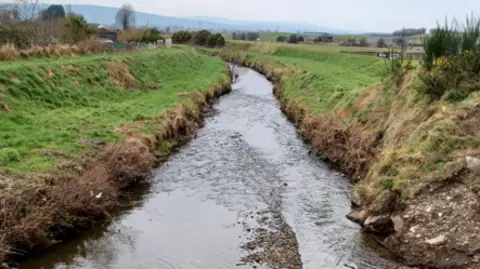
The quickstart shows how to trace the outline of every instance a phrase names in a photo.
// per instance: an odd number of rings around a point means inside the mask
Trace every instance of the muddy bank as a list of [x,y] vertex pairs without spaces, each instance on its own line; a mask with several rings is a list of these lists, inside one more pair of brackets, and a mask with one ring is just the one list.
[[[407,108],[413,104],[406,102],[393,102],[390,107],[377,113],[366,114],[363,121],[345,124],[344,120],[348,118],[349,112],[343,111],[336,111],[315,117],[311,115],[306,108],[284,96],[284,87],[283,76],[290,75],[290,80],[297,72],[304,72],[296,67],[272,61],[259,61],[245,53],[223,52],[222,57],[226,60],[257,70],[275,83],[274,92],[280,102],[282,110],[297,127],[302,135],[312,146],[316,154],[351,177],[354,182],[361,183],[355,190],[355,197],[351,199],[352,211],[346,216],[351,220],[360,224],[366,232],[374,234],[379,242],[393,254],[397,260],[407,265],[423,268],[476,268],[479,263],[480,249],[476,247],[480,241],[475,235],[480,224],[476,208],[480,203],[477,184],[478,180],[478,171],[475,166],[477,150],[469,149],[457,153],[453,160],[444,165],[442,158],[439,171],[419,173],[425,183],[419,184],[412,184],[413,188],[401,191],[394,184],[393,178],[399,165],[389,163],[392,156],[387,147],[400,147],[408,138],[423,131],[415,130],[416,126],[429,126],[435,128],[435,120],[441,118],[435,111],[435,107],[423,111],[423,107]],[[455,131],[455,135],[467,135],[478,128],[468,123],[468,130],[463,127],[471,116],[476,114],[480,106],[471,104],[466,110],[452,115],[456,122],[465,122]],[[355,108],[361,111],[379,94],[383,87],[371,88],[368,94],[361,97]],[[413,81],[413,75],[407,75],[399,90],[403,95]],[[411,158],[416,160],[419,156],[398,157],[398,162],[405,161],[400,158]],[[395,121],[394,115],[402,115],[399,121]],[[403,100],[412,100],[412,95],[407,95]],[[389,111],[389,117],[382,116],[384,111]],[[373,183],[375,177],[383,178]],[[383,126],[380,130],[371,126]],[[442,106],[443,112],[448,111]]]
[[[119,131],[123,136],[122,143],[107,145],[101,141],[84,141],[91,146],[81,158],[63,164],[56,174],[41,174],[44,184],[4,191],[1,197],[0,211],[2,215],[0,230],[0,261],[4,262],[2,267],[15,266],[14,260],[23,260],[33,251],[51,247],[83,230],[99,225],[110,218],[110,212],[114,211],[129,192],[131,188],[141,183],[149,183],[152,173],[152,167],[156,166],[166,158],[173,148],[179,146],[195,136],[198,126],[202,124],[204,113],[210,111],[212,104],[216,98],[231,91],[231,81],[223,81],[209,89],[183,96],[192,100],[193,106],[178,104],[159,116],[156,120],[158,133],[154,136],[129,132],[128,126]],[[1,182],[9,182],[16,179],[0,171]]]
[[348,184],[341,175],[332,171],[318,158],[309,152],[310,148],[303,143],[295,128],[280,111],[272,91],[272,85],[263,77],[250,69],[238,68],[238,76],[231,93],[220,98],[203,128],[198,130],[196,137],[171,156],[166,163],[154,171],[150,191],[138,206],[113,219],[108,226],[75,242],[58,246],[56,252],[43,255],[20,264],[20,269],[49,268],[172,268],[178,269],[245,268],[358,268],[389,269],[393,264],[379,256],[377,246],[363,234],[358,226],[344,218],[349,209]]

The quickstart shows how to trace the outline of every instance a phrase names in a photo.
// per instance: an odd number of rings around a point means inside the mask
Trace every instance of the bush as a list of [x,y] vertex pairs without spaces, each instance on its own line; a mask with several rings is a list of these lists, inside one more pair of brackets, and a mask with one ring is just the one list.
[[140,41],[140,42],[149,43],[157,42],[159,40],[165,40],[161,35],[160,31],[159,31],[155,28],[150,28],[152,29],[147,29],[144,33]]
[[377,46],[378,48],[382,48],[387,47],[385,40],[386,39],[380,38],[377,42]]
[[206,46],[211,47],[223,47],[225,44],[225,40],[223,36],[219,33],[215,34],[211,34],[208,38],[206,44]]
[[172,36],[172,42],[178,44],[182,44],[187,43],[191,40],[193,36],[191,32],[189,31],[177,31],[179,32],[175,32]]
[[436,71],[431,72],[425,72],[420,74],[419,77],[424,84],[422,88],[425,94],[429,95],[432,100],[439,99],[447,92],[451,86],[450,78],[446,77],[442,72]]
[[283,42],[287,41],[288,38],[285,36],[278,36],[277,38],[277,42]]
[[452,27],[446,21],[444,26],[438,25],[436,30],[429,35],[425,37],[423,41],[423,45],[425,53],[424,58],[424,66],[429,70],[433,69],[435,59],[444,56],[454,56],[458,54],[458,45],[459,41],[460,41],[456,32],[456,25],[454,22]]
[[203,46],[206,45],[207,42],[209,37],[211,34],[211,32],[207,30],[203,30],[196,32],[194,38],[194,44],[197,45]]
[[298,38],[298,42],[304,42],[304,37],[303,36],[299,36]]
[[217,43],[217,36],[215,35],[209,35],[208,39],[207,40],[206,45],[209,47],[215,47]]
[[480,90],[480,49],[478,42],[480,35],[480,20],[467,16],[466,22],[460,31],[455,20],[450,26],[446,21],[444,26],[439,26],[428,36],[424,40],[424,47],[425,51],[424,62],[425,72],[419,76],[423,84],[422,90],[433,99],[441,99],[444,95],[446,100],[455,101],[461,100],[467,97],[471,92]]
[[288,39],[288,43],[290,43],[294,44],[298,43],[298,38],[296,34],[291,34],[293,35],[290,35]]
[[216,46],[219,47],[224,47],[226,42],[225,39],[221,34],[217,33],[216,36]]

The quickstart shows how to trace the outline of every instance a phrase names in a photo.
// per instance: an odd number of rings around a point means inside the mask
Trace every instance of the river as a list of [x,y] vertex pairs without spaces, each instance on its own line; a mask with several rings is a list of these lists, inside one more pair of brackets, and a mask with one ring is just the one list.
[[[295,128],[281,112],[272,92],[272,85],[264,77],[250,69],[236,68],[239,76],[235,82],[231,93],[220,98],[214,106],[213,115],[206,119],[205,126],[198,130],[197,137],[174,153],[167,162],[155,171],[152,185],[135,205],[117,216],[105,227],[99,227],[59,246],[49,252],[32,258],[20,264],[20,269],[59,269],[63,268],[86,269],[100,268],[119,269],[146,268],[179,269],[271,268],[280,265],[270,263],[268,255],[253,264],[244,257],[266,249],[261,243],[250,248],[247,243],[255,241],[259,234],[274,241],[270,246],[277,247],[276,241],[285,241],[290,247],[271,251],[269,257],[287,255],[283,250],[288,249],[301,258],[301,263],[287,266],[293,268],[317,269],[322,268],[391,268],[391,263],[379,256],[378,250],[367,236],[363,235],[359,227],[345,218],[349,210],[349,199],[350,187],[347,179],[329,169],[327,165],[312,155],[297,133]],[[280,240],[265,235],[275,230],[272,223],[286,226],[280,229],[288,234]]]

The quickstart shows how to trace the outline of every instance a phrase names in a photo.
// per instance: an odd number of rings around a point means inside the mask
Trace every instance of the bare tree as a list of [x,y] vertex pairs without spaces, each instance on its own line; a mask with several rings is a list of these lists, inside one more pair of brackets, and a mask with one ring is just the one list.
[[40,0],[15,0],[15,3],[14,8],[18,11],[20,20],[25,21],[32,21],[37,18],[40,14],[42,10],[41,9],[41,5]]
[[67,4],[65,7],[65,11],[66,17],[68,17],[72,15],[73,13],[72,9],[72,5],[71,4]]
[[121,25],[124,30],[132,28],[135,24],[136,20],[136,13],[133,6],[130,4],[124,4],[117,13],[116,16],[116,22],[120,25]]

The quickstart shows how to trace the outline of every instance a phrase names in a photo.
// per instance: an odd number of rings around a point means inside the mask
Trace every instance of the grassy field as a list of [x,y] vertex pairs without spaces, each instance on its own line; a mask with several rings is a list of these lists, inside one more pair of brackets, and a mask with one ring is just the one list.
[[279,67],[285,64],[297,68],[303,71],[291,76],[287,73],[284,78],[285,86],[285,94],[308,107],[312,113],[318,114],[330,111],[333,107],[339,107],[348,105],[351,100],[362,93],[363,90],[370,86],[374,85],[381,80],[385,66],[384,61],[378,58],[365,56],[344,54],[307,49],[302,46],[294,47],[296,46],[280,46],[273,51],[266,53],[253,53],[251,56],[251,61],[258,62],[272,62]]
[[[212,87],[215,83],[227,79],[224,63],[220,60],[198,54],[189,48],[140,52],[132,54],[100,55],[54,59],[41,59],[0,63],[0,132],[0,168],[14,173],[35,172],[47,172],[53,169],[58,156],[77,155],[86,146],[82,141],[94,140],[108,143],[118,141],[119,137],[117,129],[123,125],[146,120],[156,117],[176,103],[187,103],[187,99],[177,96],[182,92],[189,92]],[[150,126],[141,126],[146,132]],[[188,81],[184,78],[188,73]]]

